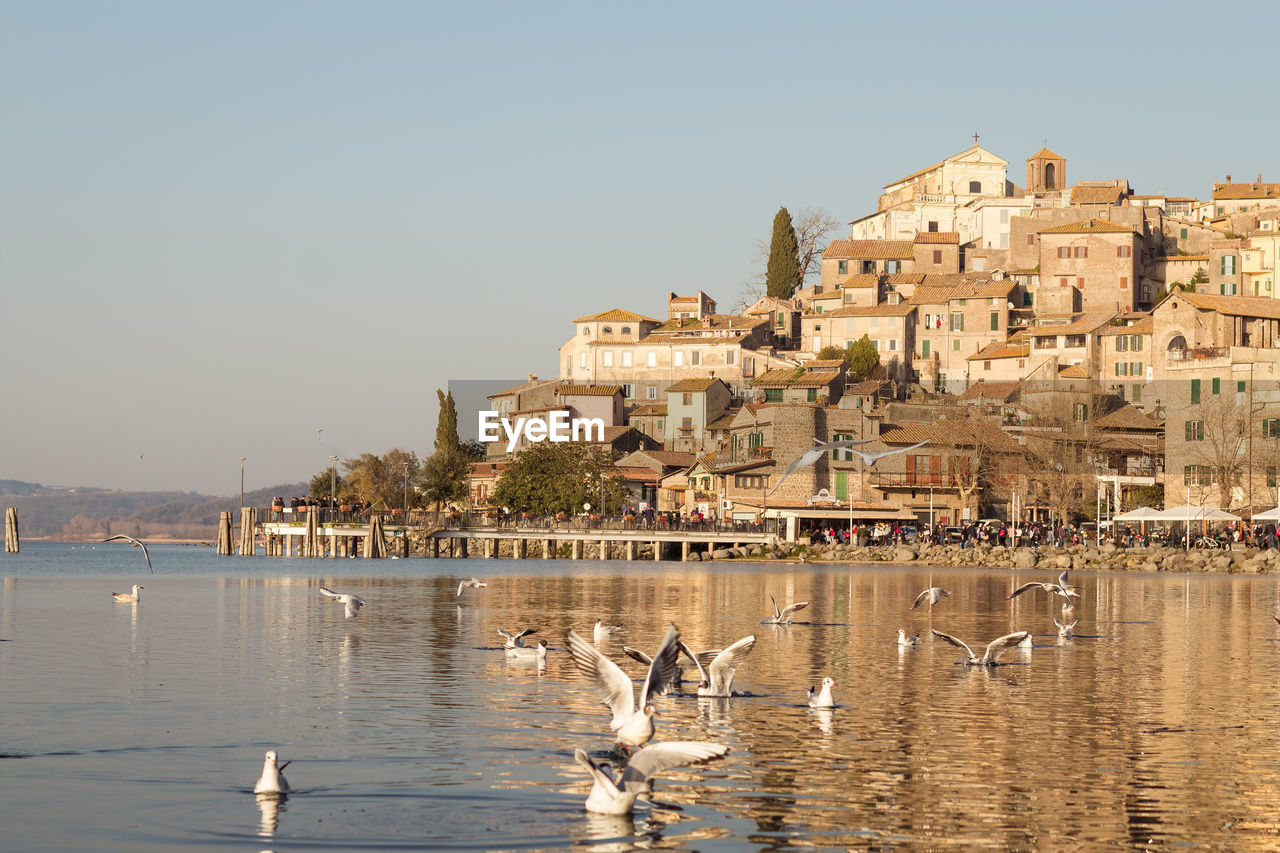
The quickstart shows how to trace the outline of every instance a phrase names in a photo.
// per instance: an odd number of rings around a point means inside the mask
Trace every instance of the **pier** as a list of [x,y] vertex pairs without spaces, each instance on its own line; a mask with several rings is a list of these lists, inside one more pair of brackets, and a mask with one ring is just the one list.
[[400,557],[459,558],[470,557],[528,559],[698,559],[703,551],[776,544],[779,540],[779,520],[699,522],[651,522],[633,517],[537,516],[500,517],[492,513],[437,513],[429,511],[372,510],[357,513],[319,508],[295,511],[272,508],[241,508],[242,526],[248,518],[256,537],[240,536],[240,553],[251,555],[245,543],[261,538],[267,556],[286,557],[299,556],[341,558],[383,556],[375,552],[379,541],[385,545],[384,552]]

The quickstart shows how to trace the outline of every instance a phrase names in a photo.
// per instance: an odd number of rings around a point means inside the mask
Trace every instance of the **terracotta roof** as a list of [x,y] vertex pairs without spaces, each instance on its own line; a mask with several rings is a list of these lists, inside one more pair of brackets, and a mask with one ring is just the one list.
[[994,382],[980,379],[970,385],[960,397],[959,400],[990,400],[1009,401],[1020,388],[1020,381],[1002,381]]
[[1280,319],[1280,300],[1266,297],[1228,296],[1181,292],[1170,295],[1165,302],[1172,302],[1180,298],[1200,309],[1210,310],[1227,315],[1276,319]]
[[647,403],[636,407],[627,417],[660,416],[666,416],[668,407],[664,404]]
[[837,288],[832,290],[816,293],[809,297],[810,301],[814,301],[826,299],[843,299],[843,294],[842,289]]
[[849,305],[829,313],[823,316],[836,317],[879,316],[906,316],[915,311],[915,305],[905,302],[897,304],[881,303],[874,306],[859,306]]
[[916,289],[906,301],[907,304],[917,305],[932,304],[945,305],[955,286],[934,286],[922,285]]
[[1174,255],[1161,257],[1154,259],[1157,261],[1171,262],[1175,261],[1188,262],[1207,262],[1209,257],[1206,253],[1203,255]]
[[1059,369],[1058,376],[1063,378],[1084,379],[1090,378],[1087,372],[1081,365],[1068,365]]
[[1006,358],[1024,358],[1029,355],[1030,347],[1028,342],[1019,342],[998,341],[989,344],[966,359],[970,361],[979,361]]
[[880,390],[885,384],[882,380],[867,379],[851,385],[847,385],[845,389],[845,394],[864,395],[873,394]]
[[753,388],[816,388],[828,386],[839,378],[839,374],[826,371],[807,371],[802,368],[775,368],[764,373],[750,382]]
[[1095,204],[1101,204],[1118,205],[1124,197],[1124,190],[1118,186],[1083,186],[1077,185],[1072,188],[1070,204],[1074,205]]
[[914,257],[913,242],[904,240],[833,240],[823,252],[823,258],[886,259],[908,260]]
[[557,396],[599,396],[610,397],[622,391],[621,385],[562,385],[556,388],[555,392]]
[[1023,448],[992,422],[979,420],[956,419],[927,423],[917,422],[885,423],[880,426],[880,440],[887,445],[910,445],[927,439],[933,445],[944,447],[967,447],[979,442],[998,452],[1011,453],[1021,453]]
[[704,377],[698,378],[694,377],[680,380],[666,387],[666,392],[670,393],[673,392],[679,393],[690,392],[704,392],[722,380],[712,377]]
[[654,329],[653,333],[664,334],[668,333],[719,330],[746,331],[768,322],[768,318],[752,316],[714,314],[716,315],[705,315],[701,318],[673,318],[662,323]]
[[[963,273],[933,273],[931,274],[926,274],[920,284],[924,286],[955,286],[969,281],[974,280],[975,276]],[[985,280],[988,276],[984,273],[978,273],[976,278]]]
[[918,232],[915,236],[914,243],[919,244],[959,244],[959,232],[925,232]]
[[925,274],[909,273],[887,274],[884,278],[886,284],[896,285],[907,284],[920,285],[926,278]]
[[1108,220],[1096,218],[1090,218],[1083,221],[1042,229],[1037,233],[1044,234],[1109,233],[1136,233],[1134,229],[1114,223]]
[[821,369],[840,369],[845,363],[843,359],[817,359],[815,358],[808,361],[803,364],[804,369],[808,370]]
[[731,409],[724,414],[714,419],[706,425],[706,431],[717,431],[729,429],[738,412],[736,409]]
[[686,452],[659,450],[643,450],[636,453],[642,453],[665,467],[686,468],[692,465],[696,460],[695,454]]
[[1160,424],[1153,420],[1131,404],[1127,404],[1097,419],[1096,426],[1102,429],[1112,429],[1123,430],[1127,429],[1152,430],[1160,430]]
[[1029,160],[1041,158],[1066,159],[1061,156],[1053,152],[1046,147],[1042,147],[1039,151],[1027,158]]
[[658,320],[623,309],[615,308],[597,314],[580,317],[574,320],[575,323],[590,322],[649,322],[658,323]]
[[673,296],[669,298],[669,302],[700,302],[700,297],[696,295],[690,296]]
[[918,287],[906,301],[913,305],[932,304],[945,304],[948,300],[966,298],[1006,298],[1019,283],[1011,279],[1004,279],[1000,281],[983,280],[977,281],[962,279],[956,283],[932,285],[927,282]]
[[1113,312],[1093,312],[1085,314],[1073,315],[1071,321],[1063,325],[1041,324],[1029,328],[1028,332],[1033,336],[1054,335],[1075,335],[1092,333],[1109,323],[1117,315]]
[[881,277],[879,274],[856,274],[841,282],[841,289],[851,289],[877,287]]
[[618,472],[624,479],[629,481],[648,482],[653,481],[657,476],[653,469],[643,467],[621,466],[614,465],[614,470]]
[[1258,183],[1235,183],[1213,184],[1212,199],[1218,200],[1276,198],[1280,197],[1280,183]]
[[1111,325],[1099,332],[1099,336],[1110,336],[1144,334],[1153,334],[1153,320],[1149,314],[1144,314],[1132,324],[1119,326]]

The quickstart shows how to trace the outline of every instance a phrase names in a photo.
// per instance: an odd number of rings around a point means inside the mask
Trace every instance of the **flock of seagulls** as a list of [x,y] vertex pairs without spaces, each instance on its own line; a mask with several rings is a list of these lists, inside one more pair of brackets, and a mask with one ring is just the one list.
[[[680,656],[690,659],[698,674],[697,697],[723,699],[733,697],[732,685],[736,673],[757,644],[757,637],[749,634],[725,648],[695,652],[680,639],[679,629],[671,623],[653,654],[624,646],[624,653],[648,667],[638,692],[630,677],[596,646],[608,642],[622,627],[595,620],[591,643],[571,629],[565,635],[566,648],[580,675],[586,679],[610,711],[609,728],[618,750],[627,756],[627,763],[616,779],[609,762],[595,763],[583,748],[574,749],[575,761],[589,773],[593,784],[585,804],[587,811],[608,815],[630,815],[637,798],[649,792],[654,776],[670,768],[704,763],[725,757],[730,751],[726,745],[693,741],[652,742],[657,730],[654,697],[679,690],[684,676]],[[1008,649],[1031,647],[1030,631],[1016,631],[989,641],[980,657],[964,640],[932,628],[931,635],[965,652],[958,664],[976,667],[995,667]],[[507,658],[547,663],[548,645],[544,639],[529,647],[523,640],[539,632],[535,628],[497,629]],[[275,749],[266,751],[262,772],[253,789],[255,794],[282,797],[291,790],[282,772],[291,762],[280,763]],[[1079,592],[1068,583],[1066,571],[1054,582],[1029,581],[1011,592],[1009,600],[1036,588],[1064,598],[1064,620]],[[808,707],[827,717],[836,706],[833,691],[837,681],[824,676],[818,688],[808,687]],[[343,605],[345,618],[355,618],[366,602],[360,596],[320,586],[318,593]],[[807,601],[791,603],[782,608],[770,593],[773,614],[761,623],[789,627],[795,613],[809,606]],[[933,585],[916,596],[908,611],[927,605],[930,609],[952,593]],[[921,638],[899,627],[897,645],[901,648],[914,647]],[[474,577],[459,583],[455,599],[469,589],[484,589],[488,584]],[[131,593],[111,593],[116,601],[138,603],[142,586],[134,584]],[[1053,618],[1061,639],[1070,637],[1079,619],[1070,623]],[[127,540],[141,547],[151,566],[144,544],[125,536],[114,536],[104,541]]]

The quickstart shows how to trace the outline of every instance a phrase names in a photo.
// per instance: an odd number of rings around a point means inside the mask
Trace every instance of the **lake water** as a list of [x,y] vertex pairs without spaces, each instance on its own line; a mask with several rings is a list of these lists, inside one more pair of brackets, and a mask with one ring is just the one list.
[[[1280,628],[1273,619],[1280,590],[1276,578],[1078,574],[1077,636],[1060,643],[1052,619],[1060,604],[1039,591],[1006,601],[1016,584],[1057,574],[799,564],[218,558],[206,547],[153,546],[154,576],[133,547],[36,542],[0,561],[0,815],[4,850],[312,850],[943,849],[1041,850],[1157,847],[1272,851],[1280,847]],[[733,748],[724,761],[668,772],[633,819],[591,817],[582,808],[590,783],[571,756],[576,745],[602,757],[610,747],[609,716],[563,652],[566,629],[589,634],[597,617],[624,627],[601,648],[637,678],[642,668],[623,657],[623,643],[651,651],[671,621],[693,649],[721,647],[752,632],[760,638],[733,685],[753,695],[718,701],[674,696],[660,698],[658,740],[713,740]],[[941,630],[978,644],[1018,628],[1034,632],[1036,648],[993,671],[957,667],[957,650],[937,640],[899,651],[897,627]],[[496,628],[537,627],[553,647],[547,668],[505,659]],[[295,792],[280,804],[251,794],[266,748],[278,749]],[[787,629],[760,625],[770,595],[812,602]],[[810,711],[804,691],[827,674],[838,680],[834,712]],[[368,606],[353,620],[315,590],[321,584],[363,595]],[[916,593],[934,583],[954,593],[933,608],[906,612]],[[108,593],[143,583],[142,604],[115,604]],[[473,574],[489,584],[455,599],[457,581]]]

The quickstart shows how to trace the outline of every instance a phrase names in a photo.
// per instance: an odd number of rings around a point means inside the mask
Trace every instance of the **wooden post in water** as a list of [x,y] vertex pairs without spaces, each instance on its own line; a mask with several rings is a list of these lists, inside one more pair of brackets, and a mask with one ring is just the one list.
[[235,552],[233,551],[232,532],[232,520],[230,511],[221,511],[220,515],[217,544],[217,554],[220,556],[231,555]]
[[18,512],[16,507],[7,507],[6,512],[5,553],[19,553],[20,549],[20,545],[18,521]]
[[256,508],[250,507],[242,507],[240,523],[241,528],[240,545],[240,556],[256,556]]

